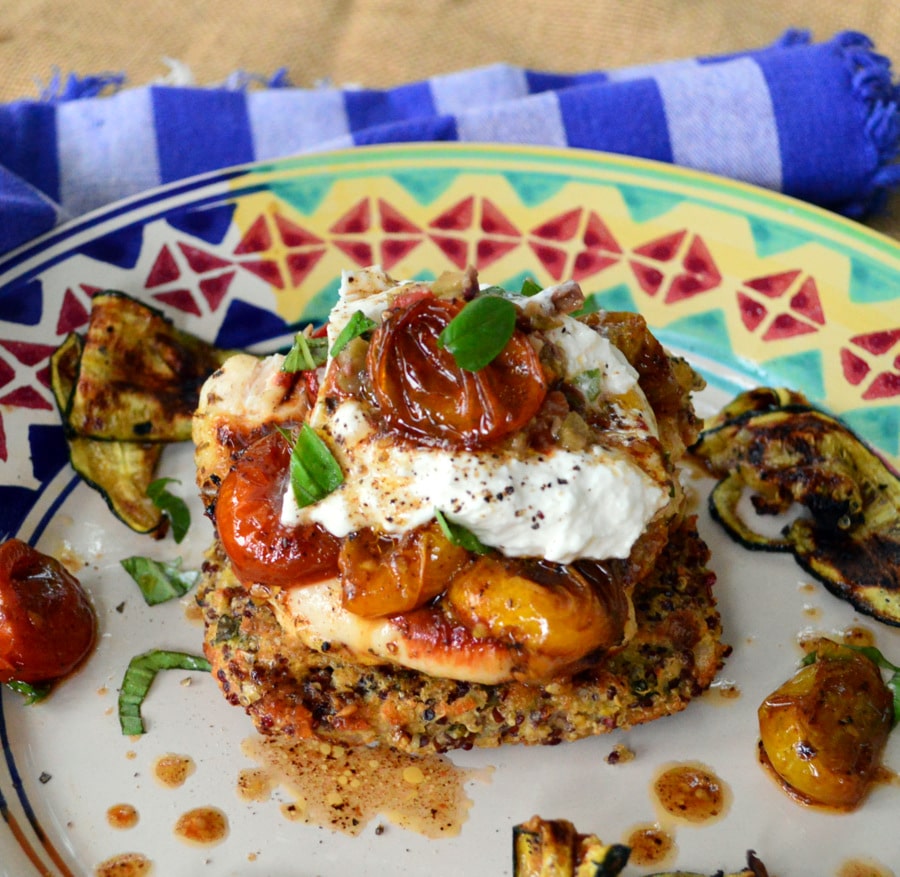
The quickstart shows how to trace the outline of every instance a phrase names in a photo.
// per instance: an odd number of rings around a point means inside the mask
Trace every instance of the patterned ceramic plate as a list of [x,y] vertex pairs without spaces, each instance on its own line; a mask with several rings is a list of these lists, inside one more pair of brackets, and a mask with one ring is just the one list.
[[[237,775],[250,764],[240,751],[251,726],[206,677],[158,679],[145,705],[150,732],[138,739],[119,736],[115,693],[130,656],[154,646],[198,651],[202,633],[191,619],[190,598],[149,609],[122,572],[119,559],[136,553],[198,566],[212,530],[192,497],[191,448],[170,448],[162,472],[177,477],[195,515],[191,533],[183,545],[138,537],[113,520],[99,497],[72,475],[48,383],[48,357],[68,331],[84,329],[95,291],[124,289],[164,310],[182,327],[225,346],[263,351],[281,346],[297,326],[324,318],[334,300],[341,270],[380,262],[396,278],[434,277],[445,269],[475,264],[483,281],[516,288],[527,275],[544,284],[574,276],[597,307],[640,310],[666,344],[689,357],[710,381],[698,404],[708,414],[739,389],[762,383],[793,386],[837,413],[891,460],[900,454],[900,246],[843,219],[761,190],[665,166],[568,150],[409,145],[320,155],[214,174],[115,205],[64,228],[0,261],[0,527],[75,565],[98,610],[102,637],[88,665],[42,704],[29,707],[7,690],[0,701],[0,875],[91,875],[100,863],[126,851],[146,855],[159,875],[418,874],[510,874],[511,826],[533,815],[567,818],[610,841],[625,841],[636,827],[652,823],[675,840],[664,866],[707,872],[738,869],[752,848],[780,875],[821,877],[864,860],[877,875],[900,862],[896,786],[880,785],[857,814],[838,816],[803,809],[786,798],[756,764],[756,705],[796,668],[798,632],[868,627],[883,650],[900,663],[899,632],[860,618],[782,556],[749,555],[728,542],[700,509],[702,530],[712,546],[726,637],[735,649],[714,691],[682,714],[633,731],[548,749],[510,749],[454,755],[459,765],[493,769],[466,787],[473,804],[459,837],[431,841],[377,818],[356,839],[283,818],[284,793],[250,804],[236,794]],[[726,815],[701,827],[674,822],[655,805],[651,782],[662,764],[701,761],[731,790]],[[186,846],[172,832],[179,815],[204,804],[216,806],[228,816],[228,837],[213,847]],[[163,788],[153,777],[155,760],[166,752],[189,756],[197,769],[178,789]],[[111,827],[110,807],[133,805],[140,819],[130,831]],[[627,743],[635,758],[613,766],[606,757],[617,743]],[[900,766],[900,747],[892,741],[886,763]]]

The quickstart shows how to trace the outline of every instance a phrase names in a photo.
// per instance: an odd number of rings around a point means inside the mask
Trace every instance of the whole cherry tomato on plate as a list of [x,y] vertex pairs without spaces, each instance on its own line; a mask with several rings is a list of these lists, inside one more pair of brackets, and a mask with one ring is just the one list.
[[859,652],[823,638],[817,641],[810,655],[815,658],[763,701],[758,712],[763,763],[770,767],[787,791],[802,802],[844,810],[853,809],[862,801],[877,773],[893,719],[893,695],[883,681],[878,667],[867,657]]
[[15,681],[30,683],[47,682],[64,676],[76,667],[90,651],[96,637],[96,618],[92,605],[77,579],[54,558],[40,552],[18,539],[9,539],[0,546],[0,683]]

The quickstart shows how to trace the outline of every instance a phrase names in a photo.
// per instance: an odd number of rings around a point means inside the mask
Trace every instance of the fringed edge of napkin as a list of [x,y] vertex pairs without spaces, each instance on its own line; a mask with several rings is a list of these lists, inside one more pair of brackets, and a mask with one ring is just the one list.
[[[841,205],[840,213],[856,218],[884,211],[889,197],[900,185],[900,165],[897,161],[900,150],[900,84],[894,84],[890,59],[876,52],[873,41],[862,32],[846,31],[833,36],[831,43],[840,55],[850,75],[851,94],[859,101],[864,113],[864,130],[875,155],[874,168],[865,186],[855,199]],[[42,88],[41,100],[50,103],[64,102],[112,94],[127,86],[126,74],[112,72],[83,76],[73,73],[64,76],[57,68],[48,84]],[[253,88],[273,89],[294,87],[285,68],[280,68],[270,76],[236,70],[224,82],[203,87],[241,92]],[[801,47],[810,44],[812,40],[809,30],[793,28],[784,32],[771,48]],[[157,83],[171,87],[196,86],[188,68],[166,58],[171,68],[171,75]]]
[[846,205],[844,211],[848,216],[857,217],[874,212],[883,211],[891,191],[900,185],[900,165],[896,162],[900,151],[900,85],[893,85],[890,59],[875,52],[873,43],[865,34],[849,31],[836,36],[834,42],[843,57],[851,77],[851,85],[854,96],[861,102],[866,114],[865,131],[877,155],[877,166],[871,177],[867,190],[862,193],[859,199]]
[[[112,72],[82,76],[74,73],[63,74],[61,70],[55,68],[49,82],[41,86],[39,101],[47,103],[59,103],[114,94],[128,85],[126,74]],[[201,87],[212,89],[222,89],[232,91],[244,91],[256,87],[266,89],[294,87],[285,68],[280,68],[270,76],[237,70],[232,73],[222,82]],[[169,67],[170,73],[151,84],[175,87],[182,86],[198,87],[188,66],[175,59],[163,58],[163,62]]]

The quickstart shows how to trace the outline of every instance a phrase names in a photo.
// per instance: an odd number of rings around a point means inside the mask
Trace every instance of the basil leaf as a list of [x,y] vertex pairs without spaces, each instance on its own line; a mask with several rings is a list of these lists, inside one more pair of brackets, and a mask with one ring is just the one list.
[[[291,484],[297,504],[301,508],[316,503],[338,488],[344,481],[343,471],[326,444],[309,424],[304,423],[292,448],[290,467]],[[282,434],[290,443],[291,437],[282,429]]]
[[148,485],[146,493],[156,507],[162,511],[171,521],[173,537],[176,543],[180,543],[186,535],[190,525],[190,512],[185,501],[166,490],[166,485],[173,482],[180,483],[176,478],[161,478],[155,480]]
[[482,294],[468,302],[438,336],[438,344],[452,354],[460,367],[468,371],[477,371],[485,367],[501,353],[512,336],[515,328],[517,308],[509,299],[492,294]]
[[212,667],[205,658],[183,652],[163,650],[152,650],[133,657],[125,673],[118,697],[118,712],[121,730],[124,735],[139,735],[146,732],[141,714],[141,707],[157,673],[162,670],[176,669],[209,672]]
[[184,595],[193,587],[200,575],[199,571],[193,570],[181,571],[181,557],[171,563],[162,562],[140,556],[133,556],[120,560],[121,564],[139,587],[147,605],[155,605]]
[[332,358],[336,357],[354,338],[361,336],[377,327],[377,323],[365,316],[362,311],[356,311],[339,334],[334,343],[329,354]]
[[523,281],[520,294],[526,297],[530,297],[535,295],[542,291],[542,287],[535,281],[529,277]]
[[491,549],[486,546],[478,539],[476,535],[464,527],[448,520],[440,510],[435,510],[435,517],[441,530],[445,536],[452,544],[477,554],[482,555],[489,553]]
[[288,373],[313,370],[325,364],[328,351],[328,343],[326,337],[314,337],[303,332],[297,332],[294,341],[281,366],[281,371]]
[[22,695],[25,699],[25,704],[30,705],[38,702],[46,698],[51,690],[51,686],[49,683],[43,684],[25,682],[13,679],[6,682],[6,686],[11,690]]

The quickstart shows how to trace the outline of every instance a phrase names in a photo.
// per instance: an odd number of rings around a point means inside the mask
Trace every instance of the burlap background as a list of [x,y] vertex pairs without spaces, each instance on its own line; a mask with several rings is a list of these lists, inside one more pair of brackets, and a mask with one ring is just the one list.
[[[788,27],[808,28],[819,41],[843,29],[861,30],[873,38],[879,51],[892,58],[900,75],[900,2],[896,0],[219,0],[0,0],[0,100],[38,96],[54,74],[120,72],[134,85],[166,77],[171,71],[170,58],[184,65],[199,85],[220,82],[236,69],[268,76],[285,67],[294,85],[309,86],[321,81],[378,87],[393,85],[438,73],[499,61],[548,70],[569,71],[620,66],[701,54],[725,52],[768,44]],[[900,239],[900,216],[887,216],[870,223]],[[895,197],[891,213],[900,214],[900,199]]]

